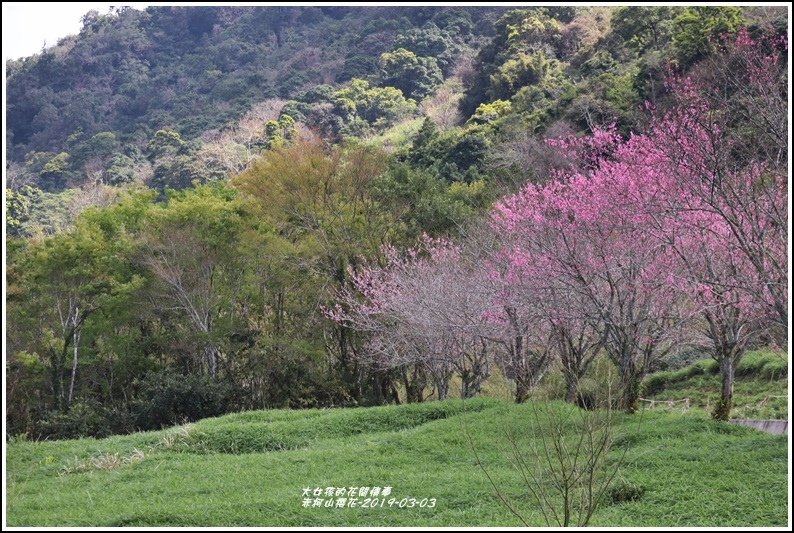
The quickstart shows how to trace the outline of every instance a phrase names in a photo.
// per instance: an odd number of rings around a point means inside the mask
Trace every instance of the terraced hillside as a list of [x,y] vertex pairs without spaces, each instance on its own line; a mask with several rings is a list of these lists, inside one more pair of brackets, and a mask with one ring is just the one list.
[[[731,418],[772,419],[788,419],[788,361],[785,353],[763,350],[758,350],[747,354],[737,367],[737,377],[734,387],[734,404],[731,414]],[[700,409],[709,412],[719,399],[721,383],[719,373],[719,366],[715,360],[707,358],[695,362],[678,370],[658,372],[646,378],[644,386],[647,399],[661,402],[672,401],[675,409],[682,408],[684,400],[688,399],[691,408]]]

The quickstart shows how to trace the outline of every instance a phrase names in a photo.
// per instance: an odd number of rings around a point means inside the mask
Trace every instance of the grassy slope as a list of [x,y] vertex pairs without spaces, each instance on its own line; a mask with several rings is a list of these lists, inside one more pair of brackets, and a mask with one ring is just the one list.
[[416,134],[422,126],[424,119],[423,117],[415,117],[405,119],[386,130],[382,133],[371,138],[367,142],[373,146],[382,148],[389,152],[406,147],[412,142]]
[[[532,416],[532,404],[517,406],[495,399],[476,399],[463,403],[459,400],[414,405],[355,409],[251,412],[204,420],[182,428],[96,440],[88,439],[54,442],[11,442],[7,448],[8,471],[7,518],[9,525],[292,525],[434,525],[439,526],[520,525],[497,501],[492,488],[476,464],[465,433],[469,434],[491,476],[533,524],[544,525],[504,454],[505,430],[512,429],[527,438],[527,424]],[[685,416],[659,412],[645,413],[638,431],[635,417],[621,417],[618,429],[630,446],[622,477],[646,489],[639,501],[601,507],[592,525],[784,525],[787,512],[787,439],[712,421],[695,412]],[[437,498],[436,508],[318,509],[301,507],[303,486],[393,486],[392,497]]]
[[[734,392],[732,418],[778,419],[788,419],[788,366],[786,354],[762,350],[747,353],[737,368]],[[713,359],[705,359],[687,367],[671,372],[659,372],[646,379],[646,398],[656,400],[677,400],[689,398],[693,407],[709,411],[720,397],[721,381],[718,364]],[[676,404],[676,409],[680,409],[682,404]]]

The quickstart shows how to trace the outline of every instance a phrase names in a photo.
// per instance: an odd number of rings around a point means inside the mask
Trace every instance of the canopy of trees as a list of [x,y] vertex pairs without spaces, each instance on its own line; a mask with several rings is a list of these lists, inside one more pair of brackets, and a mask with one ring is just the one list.
[[557,7],[555,8],[153,7],[86,14],[81,32],[30,58],[8,62],[6,223],[8,431],[44,437],[95,435],[154,428],[238,409],[358,405],[474,395],[497,373],[512,383],[516,402],[526,401],[551,369],[561,370],[568,402],[581,401],[581,384],[597,357],[607,358],[619,377],[622,407],[634,411],[643,377],[682,349],[710,355],[719,362],[724,385],[715,417],[730,414],[734,372],[745,351],[759,344],[785,345],[788,325],[788,111],[786,10],[757,7]]

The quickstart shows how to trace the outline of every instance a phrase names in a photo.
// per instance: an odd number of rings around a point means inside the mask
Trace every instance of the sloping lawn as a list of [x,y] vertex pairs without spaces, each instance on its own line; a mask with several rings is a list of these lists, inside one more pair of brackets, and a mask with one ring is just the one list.
[[[506,454],[508,430],[519,434],[519,446],[527,447],[533,404],[515,405],[495,399],[461,400],[402,406],[298,411],[261,411],[235,414],[161,431],[106,438],[47,442],[10,442],[7,447],[7,521],[10,526],[154,526],[177,525],[216,526],[498,526],[522,525],[500,502],[474,457],[473,444],[487,472],[530,524],[546,525]],[[637,425],[639,415],[618,417],[617,444],[629,447],[619,480],[644,489],[637,501],[603,505],[595,514],[591,526],[781,526],[787,522],[787,439],[714,421],[696,412],[681,414],[646,412]],[[304,506],[304,488],[325,492],[325,488],[391,487],[391,494],[374,508],[311,507]]]

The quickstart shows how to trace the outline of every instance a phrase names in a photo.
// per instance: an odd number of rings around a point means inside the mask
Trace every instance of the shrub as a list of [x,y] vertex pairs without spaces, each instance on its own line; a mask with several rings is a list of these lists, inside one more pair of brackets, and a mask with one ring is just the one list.
[[645,488],[624,479],[620,480],[615,482],[608,490],[606,494],[606,499],[609,504],[616,504],[639,500],[645,492]]
[[675,373],[664,371],[652,374],[644,380],[642,390],[644,395],[654,395],[664,390],[668,383],[676,381],[671,378]]
[[130,432],[133,428],[133,421],[129,414],[126,410],[103,407],[98,402],[76,402],[65,412],[54,411],[40,420],[33,429],[33,437],[40,439],[63,439],[89,437],[101,438],[113,434]]
[[166,372],[147,374],[140,384],[138,398],[131,404],[131,411],[137,428],[142,430],[157,429],[171,425],[198,420],[202,418],[217,416],[226,412],[231,405],[232,391],[229,385],[215,381],[204,375],[184,375]]
[[[615,497],[622,497],[624,493],[615,485],[616,477],[625,459],[627,447],[616,460],[607,458],[615,448],[614,411],[609,406],[611,398],[597,403],[608,408],[588,411],[557,402],[531,402],[533,417],[529,429],[531,436],[529,450],[523,450],[515,433],[507,432],[509,460],[519,473],[518,479],[523,481],[530,497],[534,499],[547,525],[556,527],[587,526],[600,505],[615,491]],[[489,474],[472,443],[476,463],[486,475],[502,504],[509,508],[524,526],[530,525],[513,506]],[[625,496],[632,497],[628,490]]]
[[668,356],[656,362],[651,372],[663,370],[673,371],[688,367],[708,357],[701,350],[685,347],[674,351]]

